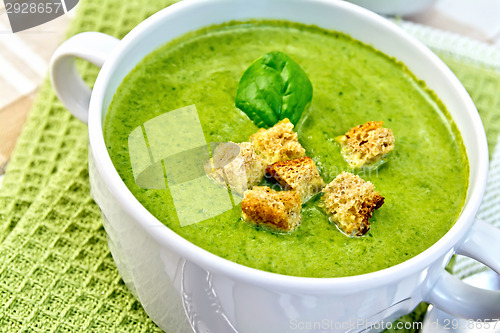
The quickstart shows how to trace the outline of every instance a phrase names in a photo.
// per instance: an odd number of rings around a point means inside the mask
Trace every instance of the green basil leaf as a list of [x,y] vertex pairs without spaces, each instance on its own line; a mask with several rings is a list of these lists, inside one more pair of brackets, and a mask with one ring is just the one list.
[[306,73],[298,64],[285,54],[277,51],[273,51],[266,54],[254,62],[244,73],[239,83],[236,95],[235,102],[236,106],[248,115],[251,120],[259,127],[270,127],[286,117],[295,125],[300,118],[305,108],[312,99],[313,90],[312,85]]

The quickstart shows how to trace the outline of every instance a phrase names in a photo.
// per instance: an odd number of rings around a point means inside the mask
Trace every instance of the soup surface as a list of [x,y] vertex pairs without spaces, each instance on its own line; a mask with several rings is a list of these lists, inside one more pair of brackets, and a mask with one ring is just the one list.
[[[258,269],[289,275],[311,277],[336,277],[356,275],[380,270],[400,263],[424,251],[444,235],[457,219],[465,199],[468,185],[468,162],[460,135],[446,110],[436,97],[401,64],[376,50],[343,34],[294,23],[278,21],[229,22],[190,33],[153,51],[129,73],[120,86],[109,108],[104,127],[105,140],[113,163],[126,185],[139,201],[158,219],[178,234],[204,249],[229,260]],[[246,68],[258,58],[270,51],[282,51],[296,61],[307,73],[314,89],[312,102],[295,128],[307,155],[315,161],[326,184],[342,171],[351,171],[340,155],[340,148],[334,139],[354,126],[370,121],[384,121],[384,127],[392,129],[396,142],[384,165],[377,171],[357,173],[364,179],[371,181],[385,198],[385,204],[373,214],[370,233],[361,238],[348,238],[336,229],[319,206],[317,197],[302,207],[302,224],[294,233],[278,234],[256,228],[241,220],[241,210],[239,206],[213,218],[183,227],[179,223],[169,188],[163,189],[145,189],[136,185],[129,155],[128,138],[132,131],[154,117],[191,104],[196,105],[206,142],[246,141],[258,129],[244,113],[235,107],[234,100],[239,80]]]

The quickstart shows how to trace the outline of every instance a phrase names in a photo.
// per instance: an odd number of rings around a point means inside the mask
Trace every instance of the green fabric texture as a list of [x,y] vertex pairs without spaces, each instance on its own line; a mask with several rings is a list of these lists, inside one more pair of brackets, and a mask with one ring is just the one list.
[[471,96],[477,108],[482,120],[485,130],[488,142],[490,158],[491,159],[493,150],[498,142],[500,131],[500,68],[496,69],[492,68],[473,62],[473,60],[460,59],[454,58],[452,54],[441,53],[437,52],[440,56],[460,80]]
[[[98,209],[89,194],[87,159],[87,127],[70,115],[58,101],[48,79],[42,85],[7,170],[0,192],[0,332],[162,332],[159,328],[152,322],[121,280],[108,248]],[[151,14],[169,5],[172,1],[154,1],[82,0],[67,37],[83,31],[99,31],[121,38],[132,28]],[[500,72],[469,60],[447,54],[442,57],[462,81],[474,99],[485,124],[491,151],[500,131]],[[81,74],[91,86],[99,69],[80,61],[78,65]],[[427,307],[422,304],[415,312],[399,320],[404,321],[421,321]]]

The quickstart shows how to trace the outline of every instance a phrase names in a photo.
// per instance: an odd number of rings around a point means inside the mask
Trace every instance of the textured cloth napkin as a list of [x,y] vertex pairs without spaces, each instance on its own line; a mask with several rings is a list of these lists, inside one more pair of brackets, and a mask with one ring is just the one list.
[[[88,183],[86,126],[71,116],[59,103],[48,80],[43,83],[6,173],[0,192],[0,332],[160,332],[159,328],[151,321],[123,283],[111,257],[97,207],[90,197]],[[437,51],[462,81],[472,96],[484,121],[492,153],[500,130],[500,62],[490,61],[495,55],[492,49],[480,44],[492,54],[484,60],[474,52],[466,55],[459,46],[470,51],[471,46],[449,42],[455,37],[416,26],[400,23],[406,29],[432,46],[432,41],[442,39],[436,45]],[[68,33],[68,37],[82,31],[100,31],[120,38],[141,21],[174,1],[155,1],[83,0]],[[487,221],[495,222],[498,214],[490,214],[498,205],[498,185],[487,194],[482,217]],[[86,81],[91,85],[99,69],[80,61],[78,67]],[[426,308],[424,303],[413,314],[403,317],[401,321],[421,321]],[[499,171],[491,180],[492,184],[499,184]],[[476,272],[477,267],[467,272]]]

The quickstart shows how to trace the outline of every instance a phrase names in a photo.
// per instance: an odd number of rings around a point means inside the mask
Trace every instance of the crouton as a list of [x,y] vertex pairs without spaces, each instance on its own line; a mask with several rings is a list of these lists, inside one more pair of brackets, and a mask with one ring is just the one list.
[[364,124],[352,128],[343,136],[336,138],[337,142],[342,146],[341,153],[347,163],[353,168],[358,168],[367,165],[373,165],[382,160],[394,147],[394,137],[392,131],[389,129],[381,127],[383,123],[382,121],[375,122],[371,121]]
[[280,232],[290,232],[294,230],[300,225],[301,217],[301,202],[300,197],[296,191],[276,191],[266,186],[257,186],[250,190],[246,191],[243,199],[241,203],[243,221],[244,220],[249,223],[267,228],[273,231]]
[[260,129],[250,137],[249,141],[253,143],[256,153],[262,157],[269,164],[276,163],[274,162],[289,160],[305,156],[305,150],[298,141],[297,133],[293,132],[294,125],[286,118],[269,129]]
[[384,203],[384,199],[378,192],[374,190],[374,185],[370,182],[350,173],[342,172],[330,183],[323,189],[323,194],[322,203],[331,221],[335,223],[341,232],[352,237],[359,237],[365,234],[370,228],[369,219],[372,217],[373,211],[381,207]]
[[315,163],[311,158],[306,156],[301,158],[274,163],[266,168],[266,173],[270,175],[277,180],[280,185],[286,190],[294,190],[298,192],[303,203],[307,202],[310,199],[324,187],[325,183],[319,174]]
[[217,146],[214,151],[211,160],[205,164],[205,170],[208,176],[220,184],[229,186],[232,191],[243,196],[244,191],[260,183],[264,175],[266,165],[260,156],[256,154],[252,144],[248,142],[236,143],[228,142],[230,143],[222,143]]

